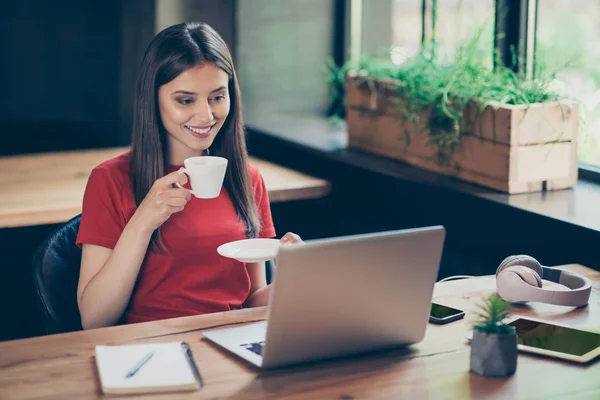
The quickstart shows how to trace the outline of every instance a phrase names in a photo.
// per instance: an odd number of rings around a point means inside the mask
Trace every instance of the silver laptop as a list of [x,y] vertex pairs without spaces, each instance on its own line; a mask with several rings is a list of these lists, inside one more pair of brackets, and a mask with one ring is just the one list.
[[433,290],[438,273],[445,235],[443,226],[428,227],[310,241],[299,245],[282,246],[277,257],[273,285],[270,296],[267,322],[204,332],[204,337],[260,368],[273,368],[413,344],[423,339],[428,321]]

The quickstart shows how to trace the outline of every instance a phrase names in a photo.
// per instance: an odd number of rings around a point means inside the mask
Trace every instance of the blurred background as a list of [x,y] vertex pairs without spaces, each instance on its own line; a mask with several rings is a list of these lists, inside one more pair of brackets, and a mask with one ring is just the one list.
[[[241,82],[248,125],[268,114],[303,113],[324,117],[329,101],[326,65],[331,58],[339,64],[350,57],[351,51],[373,54],[388,52],[396,62],[419,51],[422,41],[433,36],[449,52],[483,26],[489,44],[490,58],[493,52],[495,0],[443,0],[437,5],[434,25],[432,0],[362,0],[360,14],[349,20],[350,0],[107,0],[100,2],[85,2],[73,0],[6,0],[0,3],[0,41],[2,52],[0,67],[2,94],[0,98],[0,155],[31,153],[72,149],[106,147],[129,144],[133,94],[139,65],[145,48],[155,33],[170,25],[184,21],[205,21],[212,25],[231,46]],[[535,59],[559,70],[554,88],[582,102],[585,119],[580,142],[580,159],[585,163],[600,165],[600,68],[600,3],[596,0],[537,0],[536,4]]]
[[[539,193],[508,197],[457,184],[446,185],[443,179],[379,157],[366,157],[347,150],[345,128],[332,122],[328,64],[341,65],[364,54],[382,54],[398,65],[433,40],[448,57],[453,57],[457,45],[479,33],[492,61],[494,57],[498,12],[528,9],[532,29],[524,32],[520,24],[523,12],[512,12],[501,25],[502,35],[513,39],[525,34],[528,48],[522,53],[531,74],[552,68],[557,71],[552,88],[582,103],[582,124],[579,143],[580,174],[600,178],[600,1],[596,0],[370,0],[109,0],[99,1],[63,0],[2,0],[0,4],[0,157],[70,150],[105,148],[129,145],[136,78],[144,51],[155,33],[175,23],[203,20],[215,28],[231,47],[241,86],[251,154],[330,181],[334,190],[327,199],[277,203],[272,206],[277,232],[296,231],[305,239],[440,224],[449,229],[439,277],[458,273],[491,274],[504,256],[526,251],[551,265],[578,261],[596,269],[600,264],[596,250],[599,229],[589,229],[598,218],[599,184],[593,183],[578,189],[577,196],[566,193]],[[42,331],[32,302],[31,259],[38,246],[57,225],[0,228],[0,312],[5,323],[0,332],[0,340],[37,335]],[[570,224],[584,206],[590,211],[590,224]],[[554,212],[562,218],[548,218]]]

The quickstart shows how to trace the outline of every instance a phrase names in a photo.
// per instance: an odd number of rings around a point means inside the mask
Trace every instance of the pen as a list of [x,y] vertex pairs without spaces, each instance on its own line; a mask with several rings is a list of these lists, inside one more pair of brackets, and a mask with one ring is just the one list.
[[129,378],[135,375],[141,368],[144,365],[153,357],[154,353],[154,351],[152,351],[148,353],[129,370],[125,378]]

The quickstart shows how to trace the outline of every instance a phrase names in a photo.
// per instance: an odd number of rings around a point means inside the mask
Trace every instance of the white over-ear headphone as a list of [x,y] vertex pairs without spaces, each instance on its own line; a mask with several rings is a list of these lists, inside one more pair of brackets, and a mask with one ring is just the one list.
[[[498,295],[507,301],[514,303],[523,303],[529,301],[576,307],[583,306],[588,303],[591,292],[592,282],[586,277],[573,272],[543,266],[532,257],[525,255],[516,255],[505,258],[496,270],[496,282]],[[565,286],[572,290],[564,291],[542,288],[542,278]]]

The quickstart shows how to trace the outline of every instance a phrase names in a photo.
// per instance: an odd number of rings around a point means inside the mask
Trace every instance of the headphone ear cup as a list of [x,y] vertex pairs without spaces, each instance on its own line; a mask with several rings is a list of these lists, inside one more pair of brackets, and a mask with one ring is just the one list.
[[[522,285],[525,284],[540,288],[542,287],[542,281],[537,272],[526,266],[512,265],[503,269],[497,276],[496,282],[498,295],[508,301],[521,304],[526,302],[528,300],[523,300],[522,293],[523,289]],[[515,300],[519,298],[519,302]]]
[[513,255],[505,258],[499,265],[497,269],[496,274],[498,276],[500,272],[501,272],[506,268],[510,266],[512,261],[517,258],[522,256],[518,255]]
[[523,270],[519,271],[519,275],[524,281],[533,286],[535,286],[541,288],[542,286],[542,280],[538,273],[534,270],[527,267],[521,267],[522,269]]
[[540,286],[541,284],[541,277],[543,277],[543,271],[540,263],[534,258],[530,256],[526,255],[515,255],[507,257],[503,260],[497,269],[496,274],[497,276],[504,270],[509,267],[514,266],[520,266],[529,268],[536,272],[538,278],[540,278]]

